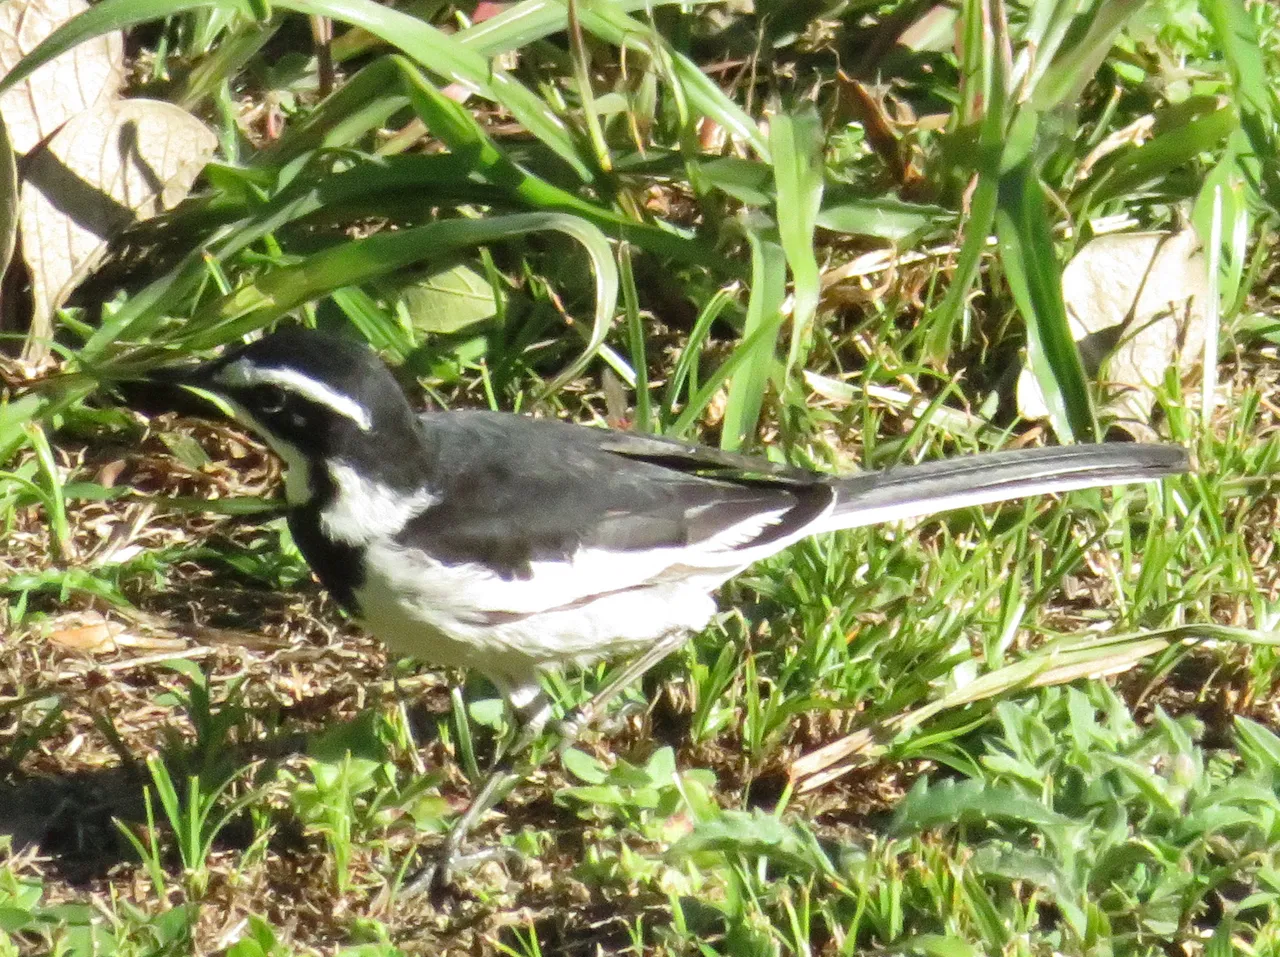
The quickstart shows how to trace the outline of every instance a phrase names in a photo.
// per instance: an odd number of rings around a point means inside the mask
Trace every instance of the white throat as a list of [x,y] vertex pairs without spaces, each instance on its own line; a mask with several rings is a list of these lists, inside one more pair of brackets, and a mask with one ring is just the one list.
[[[344,544],[361,545],[396,534],[414,517],[424,511],[437,501],[437,497],[424,488],[408,493],[399,492],[376,480],[366,477],[350,465],[339,460],[330,460],[324,464],[334,487],[334,498],[321,512],[319,518],[321,531],[330,539]],[[316,493],[311,481],[311,467],[307,458],[297,447],[273,434],[237,403],[228,401],[237,417],[264,438],[286,466],[285,483],[286,499],[290,507],[297,508],[311,503]]]
[[339,461],[330,461],[326,466],[335,488],[334,498],[320,513],[320,528],[327,538],[346,544],[360,545],[396,534],[412,519],[437,501],[437,497],[424,488],[410,493],[399,492],[375,480],[362,475],[350,465]]

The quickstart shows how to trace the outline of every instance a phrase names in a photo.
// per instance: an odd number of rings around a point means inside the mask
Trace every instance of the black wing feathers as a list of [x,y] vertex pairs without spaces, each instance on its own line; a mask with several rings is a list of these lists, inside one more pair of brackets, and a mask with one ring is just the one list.
[[448,563],[482,562],[506,578],[529,577],[531,561],[566,560],[581,548],[633,551],[694,545],[762,514],[777,513],[777,520],[757,532],[750,543],[770,541],[808,523],[832,504],[832,488],[811,473],[664,439],[485,412],[459,412],[422,416],[421,421],[434,461],[436,503],[411,521],[397,539]]

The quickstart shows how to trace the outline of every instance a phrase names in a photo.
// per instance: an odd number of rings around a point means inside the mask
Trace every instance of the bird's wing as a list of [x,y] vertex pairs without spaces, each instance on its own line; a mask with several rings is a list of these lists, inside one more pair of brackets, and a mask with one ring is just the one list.
[[832,507],[835,495],[829,484],[807,472],[675,441],[495,413],[459,412],[424,416],[421,421],[435,461],[432,504],[409,521],[395,540],[447,568],[465,567],[471,576],[507,583],[487,590],[493,604],[519,605],[505,610],[524,611],[534,607],[561,607],[602,593],[635,588],[673,574],[731,574],[775,541],[780,548]]
[[1044,493],[1154,479],[1188,469],[1186,452],[1174,446],[1108,444],[990,453],[836,478],[664,438],[603,430],[495,413],[471,412],[424,416],[423,427],[437,463],[434,503],[407,523],[397,541],[447,568],[464,568],[468,603],[479,608],[520,613],[564,607],[602,595],[684,577],[694,578],[707,587],[805,535]]

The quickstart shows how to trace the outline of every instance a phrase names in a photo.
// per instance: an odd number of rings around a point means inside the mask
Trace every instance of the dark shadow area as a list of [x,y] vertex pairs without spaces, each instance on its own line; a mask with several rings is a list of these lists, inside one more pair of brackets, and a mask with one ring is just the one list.
[[[147,844],[147,788],[152,789],[152,814],[160,831],[171,829],[143,759],[133,756],[123,765],[56,774],[7,773],[0,782],[0,838],[8,837],[15,853],[38,847],[49,875],[76,887],[103,878],[117,865],[139,862],[136,850],[120,828],[127,827]],[[185,808],[189,775],[199,774],[206,793],[242,768],[259,761],[252,782],[265,783],[274,777],[281,762],[300,756],[315,756],[317,733],[287,730],[276,735],[214,751],[198,740],[188,748],[165,754],[165,765]],[[287,812],[275,810],[270,847],[284,857],[306,852],[312,839],[305,836],[303,824]],[[246,812],[233,817],[218,833],[213,847],[220,850],[245,850],[255,838],[254,826]],[[324,693],[300,701],[279,713],[284,724],[331,713],[338,693]],[[414,732],[424,750],[435,740],[436,729],[428,704],[419,703],[409,708]],[[343,732],[366,720],[364,710],[354,718],[324,725],[320,735],[343,738]],[[182,870],[175,851],[165,857],[166,868]],[[172,851],[172,840],[161,843]]]

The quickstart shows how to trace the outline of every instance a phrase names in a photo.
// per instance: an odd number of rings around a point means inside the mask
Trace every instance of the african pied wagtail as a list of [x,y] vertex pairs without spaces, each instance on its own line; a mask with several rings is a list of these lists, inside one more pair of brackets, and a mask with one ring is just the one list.
[[[990,453],[838,478],[669,439],[483,411],[415,414],[389,370],[364,344],[313,331],[294,329],[275,333],[189,371],[160,377],[215,393],[285,461],[289,528],[320,582],[361,622],[395,651],[434,664],[478,669],[501,690],[519,723],[539,725],[548,712],[538,682],[539,671],[616,656],[640,655],[606,694],[636,677],[713,618],[713,589],[751,564],[809,535],[1038,494],[1156,479],[1188,470],[1187,455],[1179,447],[1135,444],[1084,445]],[[445,850],[447,862],[468,829],[512,780],[494,775],[451,834]],[[443,867],[425,880],[447,878]]]

